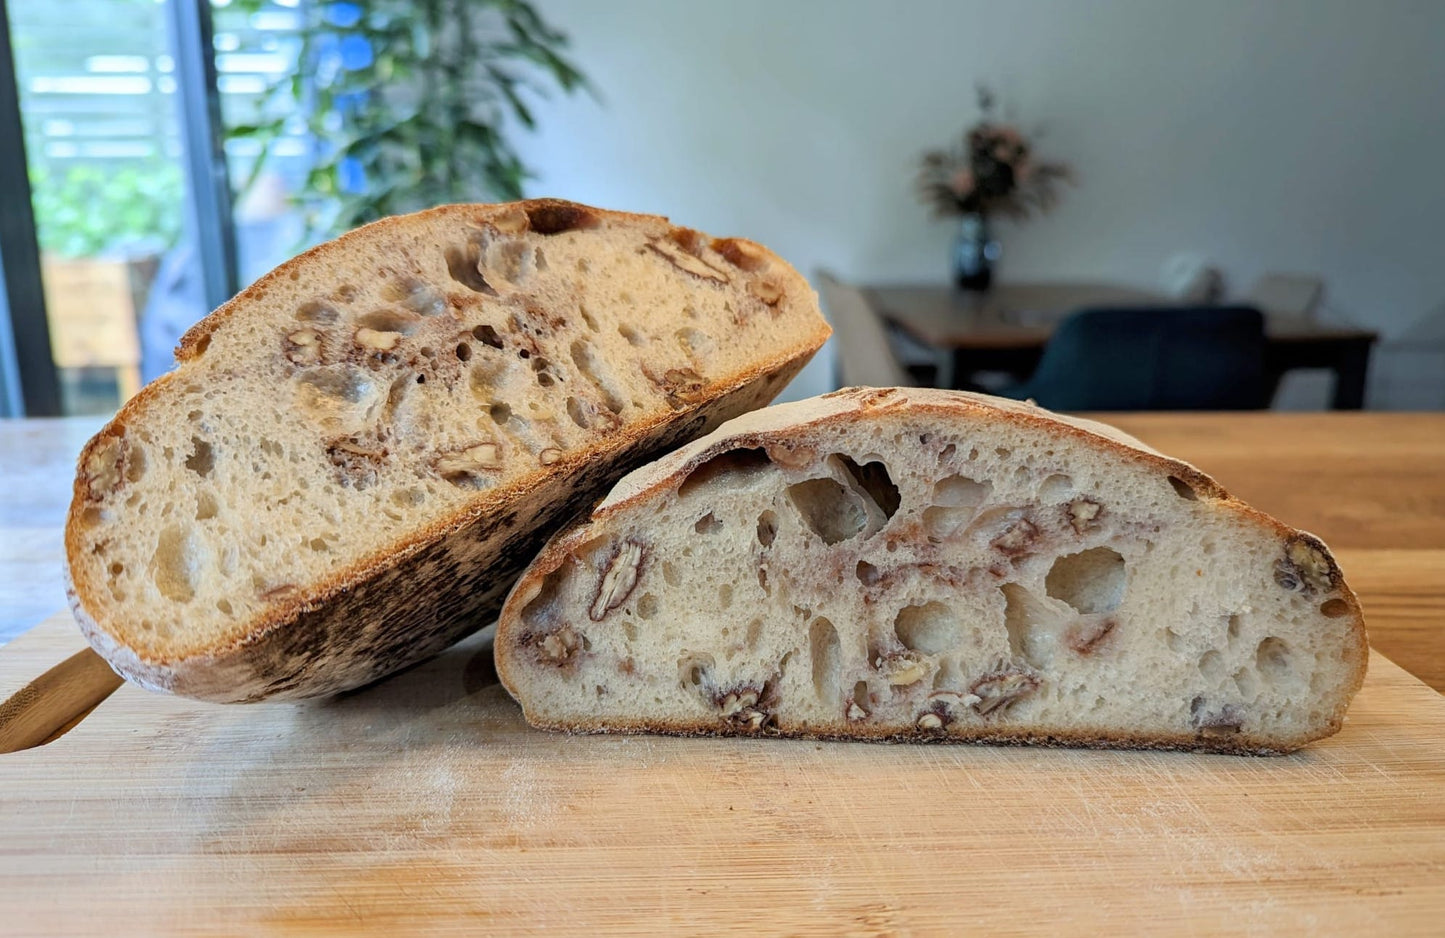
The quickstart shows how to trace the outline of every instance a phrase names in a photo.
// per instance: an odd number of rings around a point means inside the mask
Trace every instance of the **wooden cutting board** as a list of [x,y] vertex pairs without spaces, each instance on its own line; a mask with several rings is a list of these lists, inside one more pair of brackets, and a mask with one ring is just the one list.
[[[0,756],[0,932],[19,934],[414,934],[422,931],[497,932],[856,935],[1071,933],[1438,935],[1445,929],[1445,699],[1376,653],[1343,732],[1290,757],[1263,758],[1002,748],[562,736],[531,731],[496,681],[488,643],[479,637],[382,684],[331,702],[222,707],[167,698],[125,686],[68,734],[41,748]],[[0,694],[9,694],[83,645],[68,619],[58,616],[0,651]]]

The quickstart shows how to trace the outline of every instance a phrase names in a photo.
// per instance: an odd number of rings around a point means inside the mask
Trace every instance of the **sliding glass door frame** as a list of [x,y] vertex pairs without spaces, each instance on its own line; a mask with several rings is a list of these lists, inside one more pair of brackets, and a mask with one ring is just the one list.
[[[52,357],[39,253],[6,0],[0,0],[0,416],[53,416],[62,413],[58,375]],[[173,56],[176,62],[179,117],[184,143],[189,233],[198,249],[208,308],[219,306],[237,292],[236,240],[232,217],[232,197],[225,160],[209,0],[167,0]]]
[[0,287],[0,325],[6,333],[0,337],[1,416],[55,416],[61,413],[58,377],[52,357],[41,270],[19,102],[19,93],[5,0],[0,0]]

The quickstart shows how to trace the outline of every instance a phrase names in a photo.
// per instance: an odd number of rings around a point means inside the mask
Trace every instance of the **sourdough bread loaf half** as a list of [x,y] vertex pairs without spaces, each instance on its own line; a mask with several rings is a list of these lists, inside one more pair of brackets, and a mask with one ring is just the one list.
[[715,735],[750,734],[907,741],[974,741],[1263,753],[1288,751],[1337,731],[1365,672],[1367,649],[1360,608],[1324,544],[1233,499],[1209,477],[1109,427],[986,396],[926,390],[853,389],[752,413],[624,478],[585,522],[558,534],[520,578],[502,611],[495,646],[498,672],[532,724],[549,729]]
[[660,217],[615,213],[553,199],[501,205],[456,205],[377,222],[313,249],[273,271],[189,331],[177,352],[178,367],[129,401],[81,453],[65,539],[73,610],[90,643],[123,675],[146,686],[219,702],[319,696],[359,686],[431,654],[491,620],[512,582],[556,525],[588,507],[631,467],[773,399],[830,333],[807,282],[772,252],[743,239],[712,239]]

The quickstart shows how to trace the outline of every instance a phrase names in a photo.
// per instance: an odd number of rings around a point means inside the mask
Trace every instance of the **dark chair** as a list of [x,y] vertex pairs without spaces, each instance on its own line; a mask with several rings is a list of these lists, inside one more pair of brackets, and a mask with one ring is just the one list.
[[1253,306],[1164,308],[1092,309],[1076,312],[1062,322],[1046,346],[1037,369],[1027,382],[999,391],[1001,395],[1017,399],[1032,399],[1045,408],[1068,411],[1093,410],[1225,410],[1263,408],[1270,402],[1264,367],[1263,316]]

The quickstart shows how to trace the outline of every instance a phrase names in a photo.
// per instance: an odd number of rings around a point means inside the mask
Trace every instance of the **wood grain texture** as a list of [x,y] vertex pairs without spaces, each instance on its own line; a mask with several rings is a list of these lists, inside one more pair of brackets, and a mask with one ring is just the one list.
[[[531,731],[496,682],[485,635],[380,685],[331,702],[224,707],[152,695],[128,685],[61,740],[0,758],[0,895],[6,931],[26,935],[109,934],[717,933],[838,935],[1104,933],[1438,935],[1445,899],[1445,700],[1378,655],[1342,733],[1288,757],[1265,758],[999,748],[563,736]],[[58,616],[0,651],[0,694],[78,648],[74,628]]]
[[1169,455],[1193,463],[1221,483],[1232,494],[1291,525],[1312,531],[1335,549],[1445,549],[1445,413],[1198,414],[1090,414],[1135,436]]

